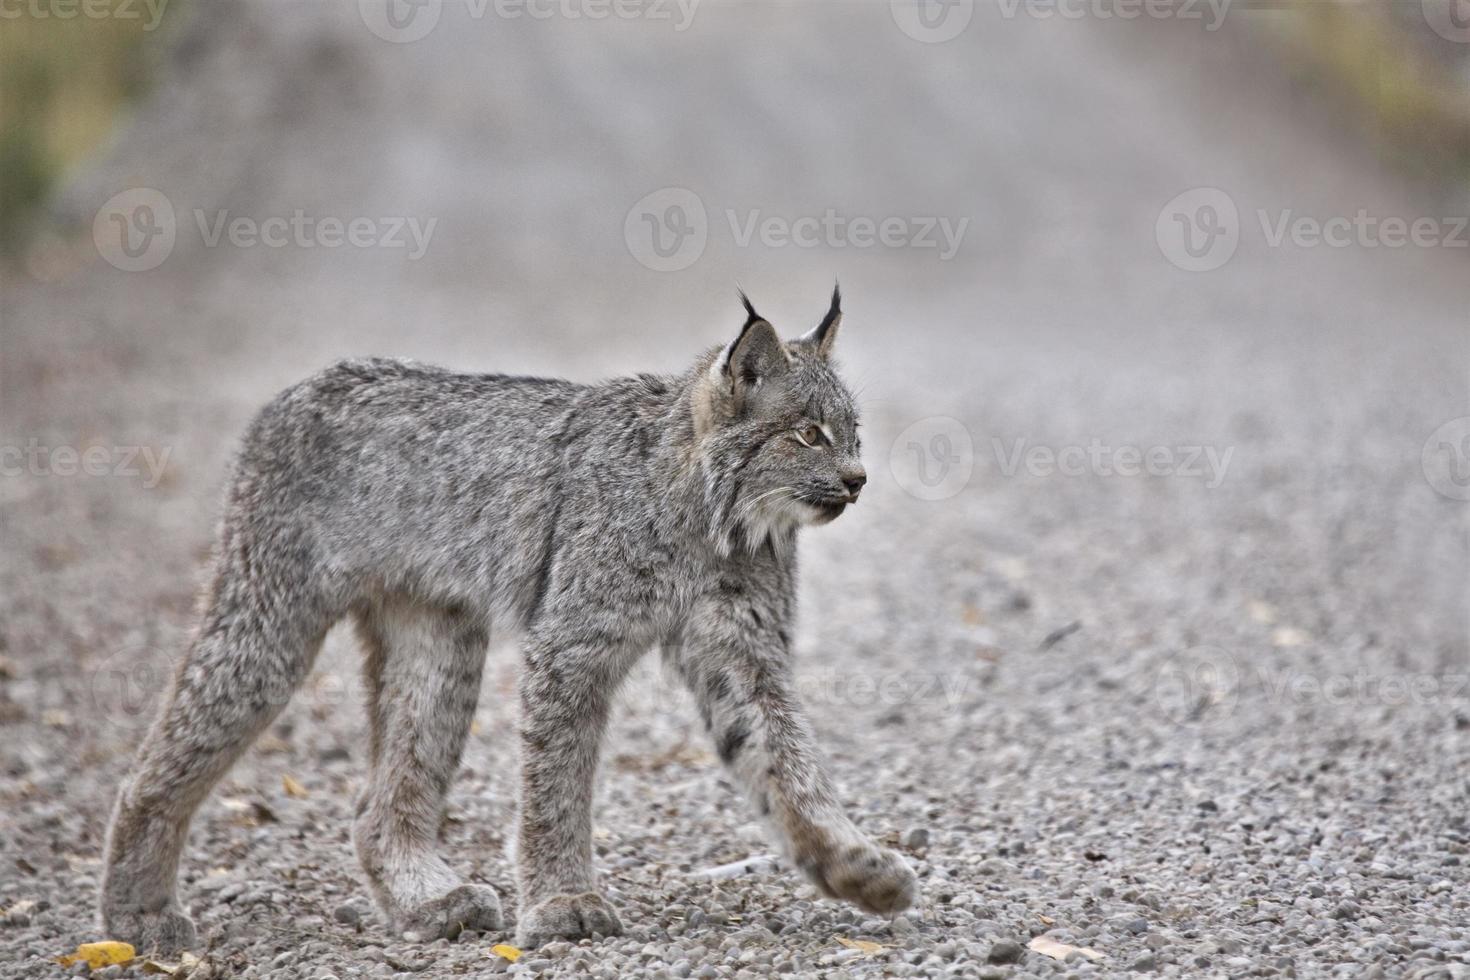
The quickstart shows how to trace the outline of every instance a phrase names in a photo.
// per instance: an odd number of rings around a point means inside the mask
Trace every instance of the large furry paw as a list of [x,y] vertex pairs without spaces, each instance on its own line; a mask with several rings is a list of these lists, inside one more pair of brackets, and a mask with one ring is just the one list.
[[420,905],[404,915],[400,924],[401,931],[415,933],[425,940],[444,938],[455,939],[463,930],[490,931],[501,929],[503,918],[499,896],[492,887],[476,884],[466,884],[456,887],[443,896]]
[[140,953],[153,953],[172,954],[195,947],[197,938],[196,929],[191,919],[176,908],[168,907],[161,911],[153,913],[104,909],[102,918],[105,938],[129,943]]
[[866,841],[836,847],[822,858],[802,863],[803,869],[826,896],[849,901],[871,914],[894,915],[912,906],[918,897],[917,877],[902,856],[894,851]]
[[522,912],[516,935],[517,945],[523,948],[533,948],[557,938],[574,940],[594,935],[613,936],[622,934],[622,925],[612,907],[599,895],[590,892],[577,895],[559,895],[549,898]]

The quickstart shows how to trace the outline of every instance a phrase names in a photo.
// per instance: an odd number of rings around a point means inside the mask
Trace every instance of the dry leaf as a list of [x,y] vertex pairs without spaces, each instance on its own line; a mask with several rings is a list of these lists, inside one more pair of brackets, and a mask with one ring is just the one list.
[[1051,926],[1055,924],[1054,918],[1038,913],[1038,918],[1044,925]]
[[268,732],[259,738],[255,744],[256,751],[263,754],[277,754],[289,751],[291,745],[284,739],[272,732]]
[[470,732],[471,736],[478,736],[482,734],[483,728],[478,718],[471,721]]
[[144,961],[141,967],[143,973],[150,974],[159,974],[171,977],[184,978],[188,977],[200,961],[198,957],[188,952],[182,952],[178,963],[171,963],[149,959]]
[[1060,961],[1065,961],[1069,955],[1076,953],[1090,960],[1100,960],[1105,956],[1092,948],[1084,947],[1078,947],[1059,942],[1043,935],[1034,937],[1027,945],[1031,950],[1038,953]]
[[279,821],[273,810],[262,802],[237,798],[225,798],[220,800],[220,805],[233,814],[233,822],[243,826],[257,827],[267,823],[273,823]]
[[965,624],[973,626],[983,625],[986,621],[983,611],[973,606],[967,605],[962,609],[962,619]]
[[1009,557],[998,559],[995,563],[995,567],[1004,577],[1013,582],[1026,578],[1030,572],[1026,562],[1023,558]]
[[516,962],[522,956],[522,951],[518,948],[514,946],[503,944],[498,944],[491,947],[490,954],[503,958],[512,963]]
[[0,916],[8,916],[26,913],[37,904],[36,900],[28,900],[20,900],[8,908],[0,912]]
[[288,774],[282,777],[283,788],[288,795],[295,798],[305,798],[309,795],[307,789],[298,781]]
[[115,941],[103,941],[78,945],[75,954],[58,957],[56,962],[64,966],[70,966],[83,961],[92,969],[96,969],[111,965],[119,965],[131,962],[135,956],[135,948],[129,944]]
[[1290,626],[1283,626],[1275,629],[1272,634],[1272,642],[1274,646],[1282,648],[1299,647],[1309,642],[1310,636],[1306,631]]
[[864,940],[854,940],[840,936],[835,938],[838,943],[847,948],[857,950],[865,956],[873,956],[882,954],[888,948],[881,944]]
[[1248,615],[1254,622],[1264,625],[1273,625],[1277,619],[1277,612],[1271,604],[1260,600],[1253,600],[1248,603]]

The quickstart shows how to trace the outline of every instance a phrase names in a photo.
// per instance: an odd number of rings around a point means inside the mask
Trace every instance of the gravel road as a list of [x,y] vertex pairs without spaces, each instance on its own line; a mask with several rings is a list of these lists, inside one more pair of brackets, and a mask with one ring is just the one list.
[[[421,945],[387,938],[356,878],[347,818],[366,755],[354,640],[334,632],[310,682],[200,811],[182,869],[182,889],[216,976],[293,978],[541,974],[576,976],[1231,976],[1470,977],[1470,356],[1465,201],[1406,185],[1261,52],[1275,13],[1241,8],[1223,22],[1034,17],[1012,4],[980,4],[956,38],[878,3],[638,8],[640,18],[503,17],[494,5],[430,2],[406,25],[355,3],[197,0],[157,92],[56,204],[77,230],[0,277],[3,294],[0,685],[0,977],[61,975],[51,958],[93,938],[100,845],[109,803],[189,624],[227,458],[251,411],[285,384],[343,355],[398,354],[462,367],[593,378],[636,370],[673,371],[740,325],[736,280],[781,330],[807,330],[840,275],[849,312],[841,352],[865,408],[870,486],[859,509],[804,539],[800,677],[822,742],[858,823],[906,852],[922,876],[923,906],[888,922],[822,900],[794,874],[762,862],[708,874],[770,850],[698,733],[691,704],[648,663],[625,689],[599,792],[597,858],[629,934],[600,944],[553,944],[510,964],[489,952],[513,931]],[[481,706],[443,833],[452,864],[514,899],[504,838],[515,808],[514,646],[492,649]],[[1419,242],[1395,245],[1388,218],[1428,218]],[[159,234],[125,254],[112,217]],[[1345,245],[1314,241],[1310,224],[1338,217]],[[1055,960],[1047,942],[1093,950]]]

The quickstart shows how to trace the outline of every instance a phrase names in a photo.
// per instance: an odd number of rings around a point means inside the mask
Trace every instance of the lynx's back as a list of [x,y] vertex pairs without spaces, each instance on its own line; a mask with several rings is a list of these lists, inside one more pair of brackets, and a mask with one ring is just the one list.
[[635,518],[655,492],[651,445],[672,407],[672,385],[649,376],[592,386],[535,377],[459,373],[406,361],[371,359],[343,361],[283,392],[261,412],[246,434],[226,514],[242,516],[245,526],[225,530],[258,539],[294,539],[304,559],[332,569],[344,594],[404,592],[450,602],[484,603],[487,597],[521,623],[534,611],[559,536]]

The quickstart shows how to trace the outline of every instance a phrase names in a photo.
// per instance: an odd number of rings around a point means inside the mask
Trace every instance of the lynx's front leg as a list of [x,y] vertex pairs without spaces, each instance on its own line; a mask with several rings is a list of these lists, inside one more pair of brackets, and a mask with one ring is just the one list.
[[828,896],[847,900],[872,913],[894,914],[911,906],[917,895],[917,878],[900,855],[867,839],[842,812],[816,749],[810,727],[792,689],[788,641],[778,605],[761,603],[736,589],[704,604],[667,655],[698,700],[702,717],[722,761],[736,777],[763,818],[772,826],[792,861]]
[[521,683],[522,793],[517,855],[520,901],[517,944],[532,948],[552,939],[621,934],[622,926],[615,912],[596,890],[591,843],[591,802],[598,758],[611,697],[626,667],[607,649],[532,642],[528,647]]

